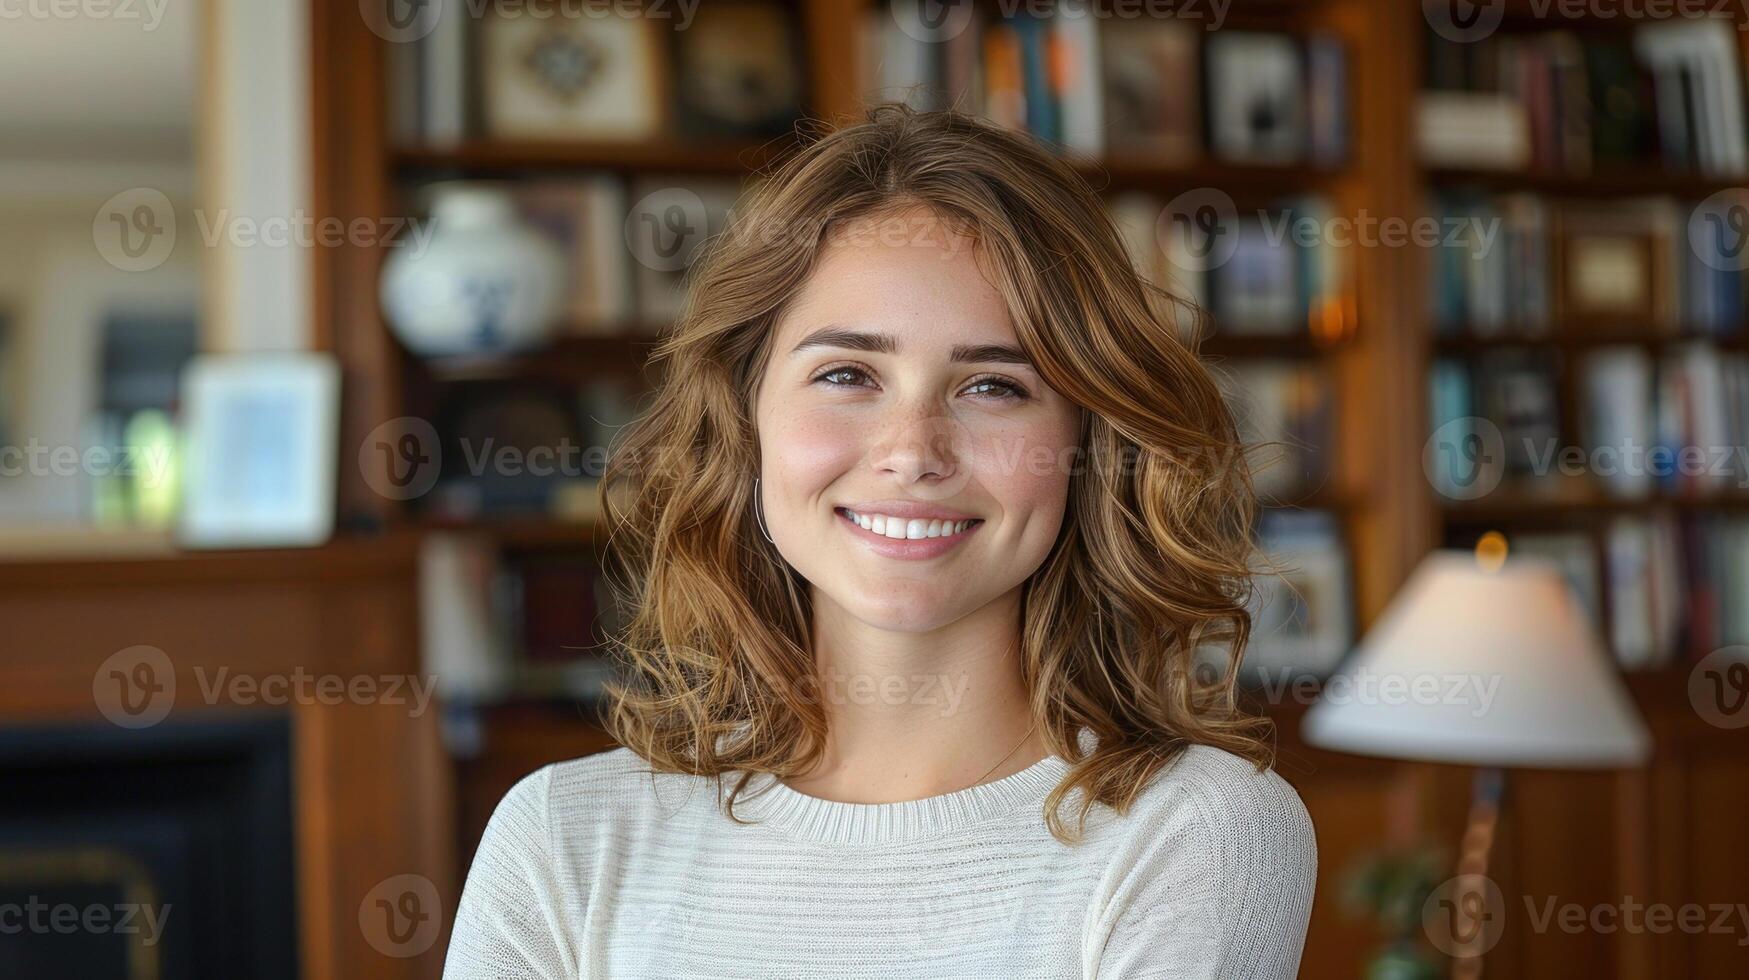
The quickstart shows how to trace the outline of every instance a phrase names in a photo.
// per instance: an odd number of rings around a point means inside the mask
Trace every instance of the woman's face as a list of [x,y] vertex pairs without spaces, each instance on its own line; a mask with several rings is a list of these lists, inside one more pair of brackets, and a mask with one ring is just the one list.
[[921,633],[950,624],[1019,586],[1043,563],[1061,527],[1081,410],[1047,386],[1021,353],[1006,305],[979,269],[972,243],[921,211],[904,216],[864,223],[870,234],[835,236],[778,326],[754,407],[762,453],[760,490],[767,528],[781,554],[816,589],[815,602],[828,601],[875,628]]

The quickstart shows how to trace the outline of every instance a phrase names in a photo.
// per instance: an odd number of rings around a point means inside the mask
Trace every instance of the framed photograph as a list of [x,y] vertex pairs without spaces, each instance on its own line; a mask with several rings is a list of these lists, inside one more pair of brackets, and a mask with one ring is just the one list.
[[182,376],[185,457],[184,494],[177,531],[178,544],[193,548],[312,546],[326,542],[334,527],[340,376],[338,362],[328,354],[287,352],[277,353],[197,356]]
[[802,116],[802,62],[790,7],[770,2],[729,2],[702,5],[688,30],[673,32],[678,125],[686,137],[760,137],[782,135]]
[[590,141],[634,141],[655,138],[666,129],[666,71],[663,40],[651,18],[621,14],[572,18],[535,16],[521,9],[514,14],[502,10],[485,23],[482,56],[486,129],[493,137]]
[[1555,238],[1555,286],[1557,321],[1567,327],[1579,323],[1587,328],[1642,333],[1674,325],[1674,273],[1667,267],[1668,257],[1674,254],[1671,231],[1652,209],[1625,204],[1605,211],[1573,206],[1558,213]]
[[1333,671],[1353,645],[1352,594],[1348,556],[1329,513],[1316,511],[1275,511],[1260,524],[1260,549],[1267,560],[1257,578],[1250,608],[1253,619],[1251,639],[1241,664],[1241,675],[1251,682],[1278,682],[1304,676],[1323,678]]

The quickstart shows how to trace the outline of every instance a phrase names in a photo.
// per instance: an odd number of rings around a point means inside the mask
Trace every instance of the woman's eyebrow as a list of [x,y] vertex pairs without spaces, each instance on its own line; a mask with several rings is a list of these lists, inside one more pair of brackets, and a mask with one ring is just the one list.
[[[893,335],[828,326],[808,334],[791,351],[792,356],[809,349],[828,347],[887,354],[896,353],[899,344]],[[956,345],[950,351],[950,360],[957,363],[1006,363],[1033,366],[1030,358],[1018,347],[1002,344],[978,344],[974,345]]]

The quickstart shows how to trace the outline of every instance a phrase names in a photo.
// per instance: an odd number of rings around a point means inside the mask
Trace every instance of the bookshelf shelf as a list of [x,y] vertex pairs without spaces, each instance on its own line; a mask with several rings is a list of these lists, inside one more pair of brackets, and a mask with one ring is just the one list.
[[1749,350],[1749,327],[1734,333],[1723,335],[1685,334],[1653,335],[1604,331],[1589,334],[1576,329],[1556,330],[1541,334],[1515,332],[1481,335],[1473,333],[1435,336],[1433,345],[1436,352],[1442,354],[1471,354],[1506,348],[1551,347],[1567,351],[1585,351],[1604,347],[1633,346],[1656,353],[1687,344],[1707,344],[1723,350]]
[[[402,147],[391,151],[390,161],[395,170],[408,178],[433,173],[486,176],[511,171],[608,171],[740,175],[760,170],[777,163],[797,145],[792,137],[781,137],[762,142],[599,142],[472,140],[447,147]],[[1254,163],[1207,158],[1180,164],[1134,155],[1123,155],[1097,159],[1071,158],[1076,170],[1101,189],[1181,190],[1211,186],[1235,195],[1252,197],[1323,189],[1345,176],[1347,168]]]
[[472,382],[522,378],[534,380],[571,381],[610,374],[638,373],[646,370],[648,358],[659,342],[651,327],[634,326],[622,333],[563,337],[540,349],[507,354],[432,358],[420,361],[421,369],[434,381],[442,383]]
[[768,165],[794,149],[794,142],[786,138],[762,142],[597,142],[472,140],[450,147],[405,148],[393,150],[389,161],[397,170],[411,176],[430,171],[459,172],[470,175],[522,170],[599,170],[647,172],[739,174]]
[[536,514],[524,516],[496,516],[484,519],[455,517],[423,516],[413,521],[413,526],[423,531],[480,533],[489,536],[502,547],[518,551],[565,551],[594,546],[599,525],[595,521]]
[[1749,493],[1682,496],[1659,494],[1638,498],[1532,496],[1520,493],[1500,493],[1475,501],[1443,501],[1440,506],[1448,520],[1470,526],[1489,523],[1516,526],[1534,526],[1556,521],[1585,520],[1623,515],[1637,515],[1660,509],[1684,512],[1749,512]]
[[1308,333],[1299,333],[1287,335],[1240,335],[1216,333],[1204,339],[1198,347],[1198,354],[1206,359],[1307,359],[1321,357],[1344,348],[1347,340],[1327,341]]
[[1098,160],[1076,160],[1075,167],[1097,189],[1144,189],[1160,191],[1178,191],[1204,187],[1219,189],[1233,196],[1254,199],[1311,191],[1326,191],[1347,174],[1346,169],[1311,166],[1262,164],[1207,159],[1181,165],[1167,164],[1141,157],[1110,157]]
[[1468,186],[1503,192],[1528,192],[1557,197],[1584,198],[1609,198],[1646,195],[1668,195],[1686,198],[1703,198],[1722,190],[1749,187],[1749,173],[1733,176],[1674,173],[1650,167],[1638,168],[1603,169],[1589,173],[1573,173],[1426,167],[1425,176],[1428,183],[1441,188]]

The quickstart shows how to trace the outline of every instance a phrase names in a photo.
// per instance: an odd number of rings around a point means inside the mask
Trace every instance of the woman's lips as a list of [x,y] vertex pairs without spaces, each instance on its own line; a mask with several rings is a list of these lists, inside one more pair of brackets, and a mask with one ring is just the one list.
[[978,530],[985,522],[979,518],[963,531],[938,537],[908,538],[889,537],[865,528],[842,508],[835,508],[835,514],[839,522],[867,547],[885,557],[907,560],[916,560],[938,557],[956,548]]

